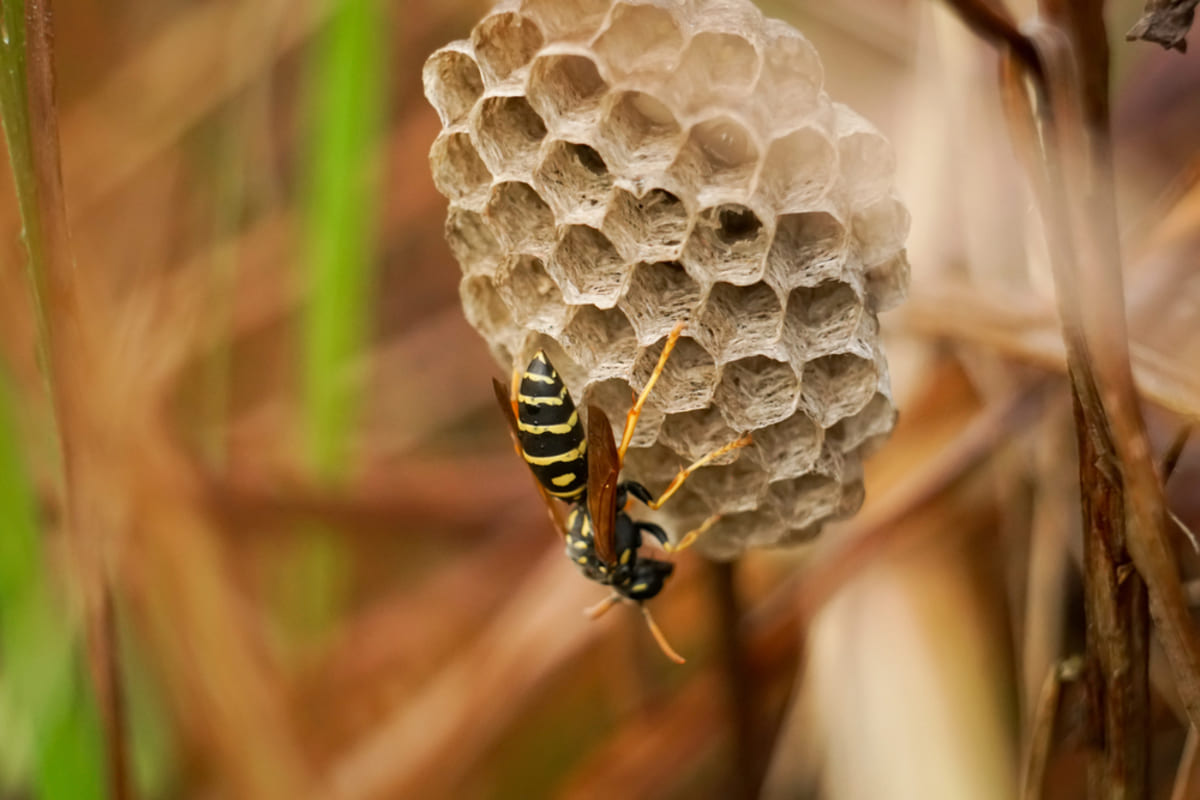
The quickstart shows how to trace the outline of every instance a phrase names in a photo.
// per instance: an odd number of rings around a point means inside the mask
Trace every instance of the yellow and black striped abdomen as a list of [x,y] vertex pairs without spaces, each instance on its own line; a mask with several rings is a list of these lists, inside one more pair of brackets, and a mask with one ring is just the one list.
[[530,362],[521,379],[518,394],[518,418],[519,438],[524,457],[539,481],[553,496],[565,499],[576,498],[585,491],[587,479],[586,443],[584,427],[566,387],[543,352],[539,351]]

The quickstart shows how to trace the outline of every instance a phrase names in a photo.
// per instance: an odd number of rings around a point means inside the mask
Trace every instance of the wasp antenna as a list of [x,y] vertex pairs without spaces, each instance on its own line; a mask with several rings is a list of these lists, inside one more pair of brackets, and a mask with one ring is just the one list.
[[597,603],[584,609],[584,615],[594,621],[603,615],[614,605],[621,600],[621,595],[614,593],[613,594]]
[[653,619],[648,608],[644,605],[641,605],[641,610],[649,629],[664,655],[677,664],[683,664],[687,661],[673,649]]

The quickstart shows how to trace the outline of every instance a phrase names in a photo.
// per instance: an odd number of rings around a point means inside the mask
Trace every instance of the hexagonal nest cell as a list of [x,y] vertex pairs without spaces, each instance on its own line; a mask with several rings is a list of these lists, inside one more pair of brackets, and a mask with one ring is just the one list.
[[738,34],[715,31],[701,31],[694,35],[684,49],[678,65],[671,77],[671,92],[676,95],[676,101],[689,113],[699,113],[726,98],[747,94],[759,70],[759,55],[753,43]]
[[645,176],[661,172],[671,164],[682,145],[683,137],[682,129],[669,108],[652,95],[637,91],[624,91],[610,97],[597,132],[599,146],[604,150],[613,166],[628,176],[633,185],[639,185]]
[[603,159],[593,148],[585,144],[557,141],[550,144],[544,157],[535,174],[536,185],[555,212],[556,220],[559,224],[570,223],[600,225],[608,208],[609,195],[612,189],[612,178]]
[[708,281],[722,280],[743,286],[757,281],[763,276],[767,246],[770,240],[770,231],[753,209],[737,204],[727,204],[704,210],[697,215],[692,231],[684,247],[683,260],[693,273]]
[[698,123],[691,128],[683,145],[668,170],[671,179],[703,204],[743,195],[747,192],[759,160],[760,151],[755,139],[745,125],[730,115],[719,115]]
[[566,301],[576,305],[593,305],[610,309],[620,297],[629,275],[629,269],[613,245],[601,231],[586,225],[569,225],[563,229],[550,260],[554,275],[559,281]]
[[722,282],[715,285],[690,326],[691,333],[723,363],[753,355],[776,355],[780,330],[783,320],[783,310],[775,291],[764,283],[740,286]]
[[767,279],[781,290],[787,291],[798,286],[814,286],[824,281],[840,277],[849,252],[849,244],[846,228],[832,212],[825,210],[784,214],[778,218],[774,237],[767,256]]
[[557,285],[549,275],[541,259],[530,255],[516,255],[509,257],[497,272],[498,292],[518,324],[547,335],[554,336],[560,334],[574,310],[563,302],[562,295]]
[[528,251],[535,252],[548,252],[553,246],[555,223],[553,213],[548,205],[531,185],[519,181],[494,184],[486,209],[486,216],[498,238],[504,242],[512,252]]
[[559,136],[568,136],[573,132],[594,130],[601,103],[609,88],[599,72],[594,60],[586,55],[573,52],[561,52],[539,56],[531,66],[528,88],[530,102],[551,129]]
[[524,178],[537,167],[540,145],[547,132],[544,122],[523,96],[498,96],[485,98],[476,107],[474,125],[479,154],[494,175]]
[[627,260],[654,261],[673,261],[679,258],[690,223],[690,218],[682,202],[678,197],[663,189],[653,189],[640,196],[619,188],[615,192],[602,225],[604,231]]
[[896,419],[875,315],[900,301],[908,284],[907,211],[894,192],[895,159],[884,136],[854,112],[825,94],[820,58],[805,37],[780,21],[765,19],[750,0],[506,0],[463,39],[436,51],[424,65],[424,88],[444,127],[429,153],[435,184],[450,202],[445,233],[464,274],[460,291],[468,321],[482,333],[506,377],[517,360],[545,347],[578,403],[596,403],[619,431],[635,390],[644,387],[674,325],[687,325],[649,398],[627,456],[628,474],[661,491],[679,468],[748,432],[754,442],[699,470],[663,510],[677,535],[717,510],[726,514],[696,545],[712,557],[734,557],[749,547],[783,544],[814,537],[826,521],[852,514],[863,500],[861,457],[884,441]]
[[463,123],[485,89],[478,65],[468,52],[448,48],[435,53],[425,64],[423,75],[427,95],[433,100],[444,127]]

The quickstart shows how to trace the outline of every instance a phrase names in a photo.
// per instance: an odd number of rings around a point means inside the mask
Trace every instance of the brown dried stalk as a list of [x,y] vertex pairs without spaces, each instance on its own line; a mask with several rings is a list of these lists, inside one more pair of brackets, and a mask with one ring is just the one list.
[[38,229],[27,230],[27,236],[39,238],[45,261],[33,279],[39,284],[37,301],[42,305],[51,388],[64,467],[64,495],[65,517],[77,580],[81,586],[89,670],[104,728],[109,795],[118,800],[134,797],[126,735],[127,723],[121,688],[111,592],[103,572],[96,535],[84,521],[86,501],[76,496],[80,483],[73,451],[83,424],[83,414],[78,404],[87,382],[80,369],[89,362],[84,353],[86,338],[81,329],[81,305],[64,200],[55,91],[53,13],[51,0],[28,0],[25,7],[27,84],[29,123],[35,134],[32,138],[32,159],[35,179]]
[[[1100,672],[1095,710],[1105,733],[1105,762],[1092,771],[1092,789],[1123,797],[1145,797],[1147,732],[1146,647],[1140,586],[1125,558],[1125,547],[1148,587],[1150,611],[1192,724],[1200,717],[1200,640],[1193,629],[1166,530],[1167,520],[1162,484],[1152,460],[1131,371],[1109,150],[1107,54],[1100,1],[1069,5],[1050,0],[1041,4],[1047,18],[1067,27],[1069,40],[1053,29],[1028,38],[1038,55],[1038,70],[1016,48],[1005,57],[1004,88],[1013,133],[1033,183],[1046,232],[1076,405],[1088,557],[1089,654]],[[959,0],[951,4],[970,20],[979,3]]]
[[1063,710],[1063,690],[1066,683],[1080,680],[1084,670],[1084,663],[1077,657],[1058,663],[1045,678],[1034,714],[1030,739],[1025,752],[1025,760],[1022,770],[1022,800],[1039,800],[1043,797],[1045,778]]

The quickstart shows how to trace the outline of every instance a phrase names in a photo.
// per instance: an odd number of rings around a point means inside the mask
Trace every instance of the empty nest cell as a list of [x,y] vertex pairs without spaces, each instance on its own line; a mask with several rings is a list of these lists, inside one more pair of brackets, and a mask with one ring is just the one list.
[[746,449],[747,455],[760,463],[771,475],[773,479],[796,477],[813,469],[821,455],[825,436],[824,430],[802,411],[798,411],[791,416],[754,432],[752,444]]
[[423,78],[426,95],[434,106],[445,128],[465,121],[472,108],[483,92],[483,81],[478,66],[468,53],[451,46],[434,53],[426,62],[423,69]]
[[798,286],[813,286],[830,279],[840,277],[848,248],[847,231],[838,218],[828,211],[810,211],[779,216],[767,257],[767,278],[780,289],[787,292]]
[[528,177],[536,166],[540,145],[547,132],[544,122],[523,96],[486,97],[477,107],[473,128],[476,133],[479,154],[493,174],[502,177]]
[[689,221],[685,206],[677,196],[661,188],[652,189],[639,196],[618,187],[614,192],[602,226],[603,230],[628,261],[670,261],[678,258],[687,232]]
[[473,275],[478,274],[488,274],[494,272],[501,259],[501,246],[485,221],[477,212],[451,206],[445,224],[445,235],[452,252],[464,273]]
[[759,159],[759,151],[749,130],[742,124],[728,115],[723,115],[697,123],[691,128],[682,148],[669,169],[672,179],[688,189],[689,193],[702,204],[746,193]]
[[788,127],[810,115],[819,105],[823,79],[823,69],[819,58],[811,43],[788,25],[777,20],[767,20],[763,50],[763,64],[756,91],[758,95],[771,98],[772,109],[779,112],[773,117],[780,128]]
[[[739,434],[727,425],[719,410],[711,407],[706,409],[667,415],[659,432],[660,441],[689,461],[694,461],[737,439]],[[714,460],[712,464],[728,464],[738,459],[739,453],[734,451]]]
[[667,72],[674,66],[683,43],[683,35],[678,24],[669,11],[655,6],[617,3],[611,12],[608,24],[594,42],[594,49],[603,60],[612,74],[624,76],[639,72]]
[[769,231],[757,214],[745,205],[726,204],[701,211],[684,247],[683,261],[696,274],[710,281],[721,280],[742,286],[760,279],[763,273],[766,249],[770,238]]
[[895,307],[906,297],[910,276],[910,267],[906,252],[902,250],[897,255],[878,265],[869,267],[866,274],[867,282],[867,292],[875,311],[884,311]]
[[463,206],[481,210],[493,179],[491,174],[473,146],[467,133],[457,132],[441,136],[434,142],[430,155],[432,174],[436,186],[443,195]]
[[877,392],[862,410],[840,421],[829,430],[828,436],[843,453],[858,450],[861,456],[868,455],[876,449],[894,426],[897,412],[889,396]]
[[562,341],[569,354],[589,373],[589,381],[627,376],[637,354],[637,342],[632,328],[622,312],[615,308],[601,309],[588,305],[580,308],[562,334]]
[[508,309],[502,299],[491,279],[484,276],[465,276],[460,285],[460,295],[467,320],[492,343],[499,341],[507,343],[513,338],[516,327]]
[[874,394],[878,379],[878,369],[872,360],[848,353],[842,353],[825,356],[813,360],[804,365],[802,387],[802,402],[806,410],[824,427],[828,428],[838,421],[859,411],[868,403]]
[[[675,348],[668,360],[662,375],[647,402],[669,413],[675,413],[701,409],[710,405],[718,371],[712,356],[690,337],[685,335],[678,340]],[[644,386],[650,375],[662,351],[663,341],[644,349],[636,361],[633,372],[635,386]]]
[[535,175],[535,181],[541,193],[555,211],[558,224],[573,223],[600,223],[605,212],[612,182],[607,166],[598,153],[588,145],[557,140],[549,145],[544,158]]
[[776,510],[789,528],[805,528],[826,519],[837,512],[841,501],[842,487],[838,479],[818,474],[808,474],[799,477],[771,483],[767,489],[766,505]]
[[826,194],[838,177],[838,156],[833,145],[823,132],[813,127],[803,127],[770,142],[760,172],[759,189],[778,211],[787,212],[805,210]]
[[586,55],[575,53],[549,53],[538,56],[531,66],[528,88],[529,100],[551,129],[563,136],[571,132],[589,131],[594,125],[600,110],[601,101],[608,89],[594,61]]
[[843,481],[842,494],[836,511],[832,520],[840,520],[847,519],[855,515],[861,508],[865,500],[865,486],[861,477]]
[[763,282],[742,286],[721,282],[714,285],[689,330],[721,363],[760,354],[774,354],[783,319],[782,307],[773,289]]
[[801,287],[792,291],[788,298],[784,329],[785,346],[794,359],[808,359],[844,350],[858,331],[864,309],[858,294],[852,286],[840,280],[827,280],[813,287]]
[[733,98],[747,97],[758,71],[759,56],[753,45],[739,34],[713,31],[703,31],[694,35],[684,49],[677,68],[672,71],[669,90],[680,107],[689,114],[717,105],[725,105]]
[[515,72],[528,63],[543,44],[543,34],[535,22],[519,14],[512,12],[503,12],[487,17],[476,26],[472,35],[472,43],[483,75],[490,85],[498,85],[513,77]]
[[714,395],[714,401],[729,424],[737,430],[752,430],[781,421],[791,416],[795,408],[800,382],[789,364],[762,356],[755,356],[730,363],[725,367]]
[[896,197],[888,196],[857,210],[853,218],[853,226],[854,236],[863,262],[870,265],[881,263],[893,258],[902,249],[909,230],[910,216],[904,205]]
[[498,236],[512,249],[519,251],[543,252],[553,242],[555,228],[553,215],[549,207],[532,186],[518,181],[500,183],[494,187],[488,202],[486,214]]
[[[872,128],[866,127],[865,121],[860,125],[846,131],[840,123],[838,147],[842,178],[848,195],[856,204],[868,203],[878,199],[890,192],[895,173],[894,154],[890,145],[884,137]],[[843,115],[839,113],[839,122]]]
[[652,175],[666,169],[674,159],[682,144],[683,138],[682,128],[666,105],[651,95],[640,91],[625,91],[611,96],[599,128],[598,145],[604,149],[614,168],[628,174],[642,176]]
[[610,5],[610,0],[522,0],[521,11],[529,17],[537,21],[549,40],[578,39],[590,38],[599,27]]
[[498,271],[496,277],[497,289],[517,323],[523,326],[548,335],[558,335],[574,310],[564,303],[558,287],[546,271],[543,261],[535,256],[517,255],[508,258]]
[[569,225],[563,229],[549,262],[550,271],[560,285],[566,302],[577,305],[590,304],[603,308],[610,308],[615,305],[621,294],[630,270],[608,239],[597,229],[584,225]]
[[690,476],[686,485],[705,500],[712,512],[724,514],[752,511],[757,507],[759,497],[767,483],[767,476],[756,466],[740,459],[729,465],[718,467],[703,467]]
[[635,266],[626,292],[619,303],[634,329],[640,344],[647,345],[666,337],[677,322],[690,320],[700,300],[701,288],[677,261],[676,262],[640,263]]

